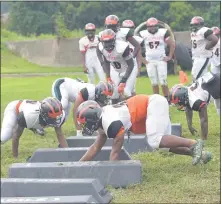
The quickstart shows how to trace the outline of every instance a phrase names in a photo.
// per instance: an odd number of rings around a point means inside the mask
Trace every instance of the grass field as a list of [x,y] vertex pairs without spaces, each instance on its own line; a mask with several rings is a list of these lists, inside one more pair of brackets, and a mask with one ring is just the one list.
[[[142,164],[143,175],[142,184],[131,186],[125,189],[115,189],[109,188],[114,197],[112,203],[140,203],[138,202],[148,203],[220,203],[220,127],[219,118],[214,107],[211,103],[208,110],[209,116],[209,138],[206,143],[206,148],[213,153],[213,160],[209,163],[205,165],[191,166],[191,157],[182,156],[159,152],[151,153],[141,153],[133,155],[133,159],[141,160]],[[33,99],[40,100],[50,95],[52,82],[57,78],[62,76],[35,77],[27,78],[2,78],[1,85],[1,120],[6,106],[10,101],[18,99]],[[1,151],[1,177],[7,177],[7,173],[9,165],[15,162],[25,162],[26,158],[31,155],[36,149],[50,147],[56,148],[58,144],[53,129],[46,129],[47,135],[43,137],[35,135],[26,129],[20,140],[19,157],[17,160],[13,159],[11,149],[11,141],[2,146]],[[183,131],[183,136],[193,138],[188,131],[186,124],[184,113],[176,111],[172,106],[170,110],[172,122],[178,122],[182,123]],[[151,94],[151,89],[149,81],[147,77],[142,77],[137,80],[137,93]],[[63,126],[63,130],[66,137],[75,135],[75,130],[72,124],[72,119],[70,116],[68,122]],[[178,76],[169,76],[169,87],[178,82]],[[199,120],[197,112],[194,115],[194,127],[199,128]],[[83,75],[75,77],[81,77],[85,79],[87,78]]]
[[[148,153],[141,153],[133,155],[133,158],[141,161],[143,174],[142,184],[131,186],[125,189],[115,189],[109,188],[114,197],[112,203],[199,203],[220,203],[220,121],[213,104],[210,104],[208,109],[209,123],[209,136],[206,145],[207,150],[211,151],[213,155],[212,161],[205,165],[192,166],[190,157],[180,156],[162,152]],[[86,75],[65,75],[61,72],[71,72],[82,71],[82,68],[71,68],[73,67],[59,68],[38,66],[16,56],[11,53],[1,43],[1,74],[12,73],[44,73],[48,72],[55,73],[60,72],[62,75],[44,77],[16,78],[1,78],[1,122],[3,117],[5,107],[11,101],[19,99],[28,99],[41,100],[46,97],[51,95],[51,88],[53,81],[57,78],[66,76],[72,78],[79,77],[86,80]],[[9,141],[1,147],[1,177],[7,177],[8,167],[15,162],[25,162],[27,157],[33,154],[36,149],[49,147],[56,148],[58,144],[55,134],[52,128],[47,128],[45,137],[38,136],[27,130],[25,130],[20,140],[19,157],[16,161],[12,156],[11,145],[11,141]],[[173,123],[178,122],[182,124],[184,137],[193,138],[188,131],[184,112],[179,112],[171,106],[170,109],[171,118]],[[137,81],[137,93],[152,94],[150,83],[148,77],[140,77]],[[25,40],[26,38],[4,30],[1,34],[1,38],[2,42],[9,40]],[[70,115],[69,120],[63,125],[63,130],[66,137],[75,135],[75,129]],[[178,76],[168,76],[169,87],[179,82]],[[199,118],[196,112],[193,119],[194,127],[200,131]]]

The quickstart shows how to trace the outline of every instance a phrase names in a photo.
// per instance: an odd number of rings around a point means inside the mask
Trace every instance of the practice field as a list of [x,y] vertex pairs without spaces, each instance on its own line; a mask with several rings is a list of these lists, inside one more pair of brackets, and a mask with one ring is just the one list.
[[[163,152],[133,154],[134,159],[142,160],[143,178],[142,184],[128,187],[127,189],[115,189],[109,188],[114,196],[112,203],[137,203],[141,202],[148,203],[158,203],[162,202],[167,203],[183,203],[187,202],[192,203],[220,203],[220,121],[212,102],[208,108],[209,122],[209,136],[206,145],[206,149],[212,152],[213,158],[211,162],[205,165],[192,166],[190,157],[170,154]],[[62,76],[50,76],[46,77],[16,78],[2,78],[1,85],[1,120],[6,106],[10,101],[18,99],[30,99],[41,100],[46,97],[51,95],[51,85],[55,79]],[[26,129],[20,140],[19,157],[17,161],[12,157],[11,146],[11,140],[1,147],[1,177],[7,177],[7,173],[9,165],[15,162],[25,162],[26,158],[31,155],[38,148],[57,147],[58,143],[56,137],[52,128],[49,128],[45,137],[38,136]],[[170,110],[172,122],[178,122],[182,123],[183,131],[183,136],[193,138],[189,132],[187,126],[184,112],[177,111],[174,107],[170,107]],[[152,93],[148,77],[140,77],[137,81],[137,93],[150,94]],[[72,121],[71,114],[68,121],[62,128],[66,137],[75,135],[75,130]],[[169,76],[169,86],[179,82],[178,76]],[[197,113],[194,113],[194,127],[199,129],[199,118]],[[86,79],[85,75],[75,76]]]

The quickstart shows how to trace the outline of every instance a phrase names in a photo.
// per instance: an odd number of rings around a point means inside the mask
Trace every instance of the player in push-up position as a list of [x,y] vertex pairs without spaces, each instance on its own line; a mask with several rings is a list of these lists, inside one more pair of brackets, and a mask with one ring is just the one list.
[[57,137],[59,143],[61,147],[68,147],[66,140],[62,132],[62,126],[65,120],[65,113],[60,102],[56,98],[50,97],[46,97],[43,101],[25,100],[18,100],[10,102],[7,106],[4,112],[4,115],[2,123],[1,132],[1,144],[5,143],[12,138],[12,149],[13,155],[16,159],[18,156],[18,152],[19,140],[25,128],[30,129],[34,128],[37,129],[49,127],[54,127]]
[[[100,82],[96,85],[88,83],[83,82],[85,81],[81,81],[78,79],[73,79],[69,78],[65,77],[67,78],[59,78],[55,80],[52,86],[52,95],[58,99],[61,103],[64,110],[66,114],[65,121],[68,117],[71,109],[74,103],[73,113],[75,113],[79,105],[83,102],[89,100],[94,100],[98,102],[101,106],[105,105],[109,103],[109,97],[111,97],[113,93],[113,89],[112,85],[108,82]],[[77,123],[75,114],[73,114],[73,119],[77,132],[77,136],[82,136],[81,129],[78,125]]]
[[107,138],[113,138],[112,150],[110,156],[110,160],[118,160],[120,151],[124,141],[124,135],[129,131],[135,134],[146,134],[149,145],[154,149],[161,148],[169,148],[169,151],[178,154],[189,155],[193,157],[193,165],[198,164],[202,159],[205,164],[210,160],[209,153],[203,152],[203,140],[193,140],[171,135],[171,124],[169,116],[169,106],[165,97],[155,94],[153,95],[137,95],[117,104],[106,106],[102,108],[94,101],[88,101],[81,104],[78,109],[77,116],[79,124],[83,127],[83,131],[90,135],[97,129],[99,133],[95,142],[90,147],[80,161],[87,161],[92,160],[105,143]]
[[215,75],[209,72],[205,74],[189,86],[184,86],[180,84],[175,85],[170,89],[169,100],[171,104],[176,106],[178,110],[185,111],[187,120],[188,127],[190,131],[193,135],[197,132],[193,127],[192,125],[193,111],[198,111],[199,113],[200,122],[201,126],[201,138],[206,141],[208,134],[208,124],[207,105],[209,104],[211,95],[218,102],[215,105],[218,113],[220,116],[220,75]]

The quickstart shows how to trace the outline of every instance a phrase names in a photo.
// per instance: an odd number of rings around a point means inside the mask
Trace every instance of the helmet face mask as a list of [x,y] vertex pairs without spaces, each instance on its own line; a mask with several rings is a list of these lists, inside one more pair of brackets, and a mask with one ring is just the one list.
[[110,40],[104,41],[102,43],[105,50],[108,51],[112,51],[115,47],[115,39]]
[[116,36],[115,32],[114,31],[110,29],[107,29],[102,32],[100,41],[101,41],[103,46],[106,51],[110,52],[115,48]]
[[196,32],[201,28],[204,26],[204,19],[203,18],[199,16],[196,16],[192,18],[190,24],[190,29],[192,32]]
[[187,106],[188,106],[189,102],[188,95],[188,89],[185,87],[180,85],[176,85],[172,87],[169,93],[169,100],[171,104],[177,108],[177,110],[184,111],[185,111]]
[[148,32],[154,34],[158,31],[159,27],[158,25],[153,25],[155,26],[147,26],[147,28]]
[[114,31],[116,33],[117,33],[119,29],[119,25],[115,25],[109,24],[111,25],[105,25],[106,30],[107,29],[110,29]]
[[95,132],[94,131],[98,130],[102,113],[102,108],[94,101],[89,100],[84,102],[78,107],[77,114],[77,119],[78,123],[82,128],[82,133],[87,135],[91,135]]
[[96,85],[95,94],[95,100],[101,107],[107,105],[109,105],[111,102],[111,97],[113,93],[113,85],[108,82],[100,82],[100,83]]
[[95,30],[85,30],[85,34],[88,38],[89,40],[93,40],[95,36]]

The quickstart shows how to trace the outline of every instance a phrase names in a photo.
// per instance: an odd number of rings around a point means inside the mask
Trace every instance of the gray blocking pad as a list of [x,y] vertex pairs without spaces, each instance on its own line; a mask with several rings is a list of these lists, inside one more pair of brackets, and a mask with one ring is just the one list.
[[[51,148],[37,149],[39,150],[35,151],[31,158],[27,161],[31,163],[36,162],[66,162],[79,161],[83,155],[87,152],[88,148],[89,147],[81,147],[77,148],[59,148],[55,149]],[[93,160],[94,161],[108,161],[111,153],[112,148],[111,146],[109,147],[103,147]],[[120,154],[120,160],[131,160],[131,158],[128,152],[122,146]]]
[[12,203],[16,204],[19,203],[28,204],[32,203],[45,204],[53,204],[57,203],[62,204],[94,204],[99,203],[99,201],[95,200],[92,195],[88,195],[84,196],[59,196],[41,197],[1,197],[1,203],[4,204]]
[[[127,136],[124,137],[124,143],[123,145],[127,152],[131,154],[132,153],[138,153],[139,151],[143,152],[144,151],[148,151],[148,152],[152,151],[152,149],[149,145],[147,141],[147,137],[144,135],[138,135],[134,136],[130,136],[130,138]],[[94,142],[96,138],[97,137],[90,137],[92,136],[86,137],[73,136],[66,139],[69,147],[87,147],[91,146]],[[114,139],[108,138],[104,146],[112,146],[113,140]]]
[[[45,196],[43,197],[52,196],[76,196],[91,195],[100,203],[109,203],[113,197],[111,195],[104,186],[102,186],[98,179],[43,179],[11,178],[7,178],[5,179],[1,179],[1,197],[40,197]],[[81,197],[82,201],[87,198]],[[80,196],[79,199],[80,201]]]
[[61,163],[57,162],[51,163],[15,163],[10,166],[8,174],[9,178],[58,178],[62,179],[67,178],[71,179],[74,178],[97,178],[103,186],[110,185],[116,187],[125,187],[131,184],[141,183],[142,173],[141,162],[137,160],[125,160],[123,161],[99,161],[77,162],[67,162]]
[[181,138],[182,134],[182,128],[180,123],[175,123],[171,125],[171,134],[173,135],[180,136]]

